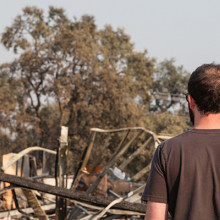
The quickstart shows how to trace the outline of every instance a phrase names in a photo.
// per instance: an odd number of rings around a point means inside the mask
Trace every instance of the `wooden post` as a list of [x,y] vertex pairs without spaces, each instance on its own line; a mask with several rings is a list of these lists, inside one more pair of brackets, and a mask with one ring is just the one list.
[[[61,135],[59,139],[58,155],[57,159],[58,157],[57,169],[56,184],[58,187],[67,188],[67,161],[68,147],[67,149],[68,143],[68,127],[61,126]],[[62,220],[66,218],[67,212],[67,202],[64,198],[57,196],[56,199],[56,219],[58,220]]]

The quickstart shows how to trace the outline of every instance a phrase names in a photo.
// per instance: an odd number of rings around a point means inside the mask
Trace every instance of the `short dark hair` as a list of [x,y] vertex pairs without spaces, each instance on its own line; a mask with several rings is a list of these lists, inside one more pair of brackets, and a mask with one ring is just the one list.
[[199,111],[204,114],[206,115],[212,113],[220,113],[220,66],[219,64],[215,64],[211,63],[213,64],[204,64],[196,69],[191,75],[191,76],[188,82],[188,92],[192,97],[197,105]]

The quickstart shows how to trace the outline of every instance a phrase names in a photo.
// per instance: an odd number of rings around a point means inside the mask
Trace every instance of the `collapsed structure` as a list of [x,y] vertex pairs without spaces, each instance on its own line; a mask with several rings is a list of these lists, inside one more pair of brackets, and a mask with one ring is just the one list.
[[[91,128],[91,135],[87,146],[84,150],[83,154],[77,169],[74,175],[69,175],[67,170],[68,156],[68,127],[62,127],[57,151],[54,151],[39,147],[31,147],[24,150],[17,154],[13,154],[3,155],[3,165],[1,168],[0,181],[2,181],[1,190],[1,206],[0,219],[14,219],[22,217],[29,219],[31,215],[39,219],[79,219],[83,220],[90,219],[121,219],[129,217],[132,219],[140,219],[145,213],[146,205],[141,203],[140,198],[145,184],[138,182],[142,177],[147,174],[150,168],[150,163],[149,163],[132,176],[128,176],[124,170],[135,158],[146,150],[153,153],[158,144],[163,140],[171,137],[165,136],[160,136],[142,127],[134,127],[110,130],[106,130],[95,128]],[[111,135],[117,133],[124,133],[118,146],[114,146],[114,153],[104,166],[102,165],[102,153],[105,149],[105,145],[102,146],[102,152],[97,152],[97,157],[89,165],[89,161],[94,144],[96,136],[99,132]],[[29,154],[34,151],[42,151],[54,155],[55,166],[56,170],[54,178],[50,176],[42,171],[37,170],[36,159]],[[136,150],[116,166],[117,163],[127,150],[138,141],[141,134],[145,138]]]

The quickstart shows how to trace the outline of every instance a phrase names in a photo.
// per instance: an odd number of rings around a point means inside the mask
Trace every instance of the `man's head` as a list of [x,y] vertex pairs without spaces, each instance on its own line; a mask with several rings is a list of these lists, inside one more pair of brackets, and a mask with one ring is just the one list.
[[189,94],[194,100],[200,113],[206,115],[207,115],[211,113],[213,114],[220,113],[220,65],[212,64],[204,64],[196,69],[192,74],[189,80],[188,85],[188,92]]

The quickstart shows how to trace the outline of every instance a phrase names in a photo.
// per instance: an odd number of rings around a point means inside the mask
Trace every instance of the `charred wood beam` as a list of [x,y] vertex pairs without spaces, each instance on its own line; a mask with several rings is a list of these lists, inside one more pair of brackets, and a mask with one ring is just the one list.
[[152,137],[150,137],[147,139],[148,140],[143,143],[145,144],[141,144],[143,145],[139,148],[132,154],[128,157],[128,159],[123,162],[119,167],[119,169],[123,170],[130,162],[142,152],[143,152],[146,147],[150,142],[152,139]]
[[41,220],[49,220],[49,219],[45,212],[42,208],[39,201],[38,200],[36,196],[32,190],[24,189],[22,189],[22,190],[24,194],[27,199],[28,203],[30,206],[34,211],[34,213],[35,217],[40,219]]
[[92,132],[90,138],[88,147],[86,148],[83,154],[81,161],[79,165],[79,167],[76,172],[75,176],[71,185],[71,189],[75,189],[77,187],[78,183],[80,180],[82,173],[82,172],[86,167],[87,164],[92,150],[96,135],[96,132]]
[[87,192],[89,193],[93,192],[93,191],[100,182],[102,178],[103,178],[105,174],[115,161],[117,159],[126,152],[128,148],[132,145],[143,132],[142,130],[139,130],[137,134],[124,146],[121,146],[121,149],[118,150],[120,151],[116,153],[113,157],[108,163],[103,170],[92,184],[88,189]]
[[149,164],[135,175],[131,178],[131,181],[135,182],[139,180],[142,176],[149,172],[151,167],[151,163]]
[[[47,193],[78,201],[87,202],[85,203],[97,205],[105,207],[109,205],[114,199],[107,197],[96,195],[89,194],[85,192],[79,192],[59,187],[57,187],[45,184],[39,182],[33,181],[27,178],[10,175],[2,173],[0,173],[0,181],[7,182],[23,188],[36,190]],[[146,204],[135,203],[131,203],[123,201],[123,202],[114,205],[114,209],[120,209],[125,210],[134,211],[142,213],[145,213],[146,209]]]
[[107,130],[96,128],[91,128],[90,131],[92,131],[104,133],[113,133],[125,131],[130,130],[141,130],[152,135],[154,141],[155,147],[156,148],[161,142],[156,134],[153,132],[144,128],[145,127],[126,127],[128,128],[123,128],[117,129]]

